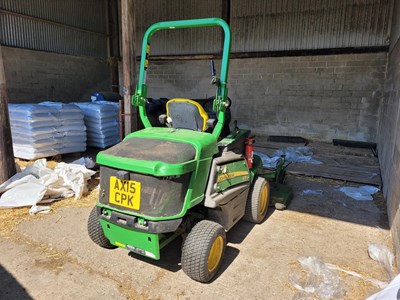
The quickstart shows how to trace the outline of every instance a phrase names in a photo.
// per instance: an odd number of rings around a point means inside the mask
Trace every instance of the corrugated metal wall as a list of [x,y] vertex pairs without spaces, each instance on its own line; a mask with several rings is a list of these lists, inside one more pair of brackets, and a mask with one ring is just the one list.
[[[249,1],[239,0],[230,0],[230,23],[232,34],[232,52],[253,52],[322,49],[356,47],[354,48],[389,46],[389,40],[391,13],[394,0],[253,0]],[[145,29],[156,21],[209,17],[222,17],[222,5],[228,1],[198,0],[178,0],[174,1],[162,0],[137,1],[137,27],[138,31],[137,42],[141,43]],[[221,49],[221,34],[216,29],[210,33],[210,29],[195,29],[197,30],[182,32],[181,30],[157,33],[153,42],[151,54],[164,55],[199,54],[218,53]]]
[[[391,52],[396,45],[396,40],[397,42],[400,37],[400,2],[397,0],[397,1],[394,6],[393,10],[393,14],[391,28],[392,28],[390,42],[390,51],[388,52]],[[400,261],[400,256],[399,259]]]
[[[253,0],[249,1],[239,0],[231,0],[230,21],[232,33],[232,52],[252,52],[338,48],[388,46],[390,26],[389,22],[394,0]],[[76,55],[82,55],[107,58],[106,12],[106,3],[102,0],[0,0],[0,44],[10,46]],[[141,43],[145,29],[156,21],[212,17],[221,17],[225,0],[142,0],[136,2],[137,34],[138,50]],[[152,55],[213,54],[221,51],[222,33],[219,28],[197,28],[186,30],[171,30],[157,32],[152,40]]]
[[0,0],[0,44],[8,46],[74,55],[80,55],[107,58],[106,12],[106,5],[105,1],[99,0],[87,0],[83,1],[77,0]]
[[[142,41],[145,30],[151,25],[156,22],[173,20],[190,19],[213,17],[221,17],[222,11],[222,0],[176,0],[172,1],[168,0],[149,0],[145,1],[136,1],[137,35],[137,40],[138,46],[142,44]],[[169,55],[192,54],[202,54],[217,53],[221,51],[222,35],[222,30],[218,28],[196,28],[194,29],[164,30],[156,33],[151,40],[151,55]]]
[[335,48],[388,46],[390,12],[392,5],[392,0],[268,0],[252,0],[251,2],[239,0],[231,0],[232,52],[249,52],[287,50],[322,49]]

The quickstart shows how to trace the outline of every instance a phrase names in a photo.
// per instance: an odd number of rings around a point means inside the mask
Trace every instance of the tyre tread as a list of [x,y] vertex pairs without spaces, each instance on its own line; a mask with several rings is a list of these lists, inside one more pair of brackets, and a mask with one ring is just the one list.
[[[224,248],[225,250],[226,238],[225,231],[220,224],[207,220],[203,220],[194,226],[192,230],[189,234],[184,243],[182,251],[182,270],[191,278],[200,282],[207,282],[211,280],[217,272],[219,268],[219,265],[215,271],[210,274],[208,271],[208,257],[211,246],[217,236],[221,234],[224,240]],[[209,238],[215,236],[216,237],[211,239]]]
[[117,248],[117,247],[111,244],[104,234],[97,211],[96,207],[94,207],[90,213],[88,220],[87,226],[88,234],[91,240],[98,245],[103,248],[109,249],[113,249]]
[[[259,216],[258,211],[258,207],[259,199],[261,192],[264,183],[268,184],[267,180],[262,177],[257,177],[254,182],[251,186],[248,197],[246,202],[245,213],[243,217],[243,220],[253,223],[259,224],[264,219],[265,215],[261,217]],[[268,198],[267,209],[268,211],[269,200]]]

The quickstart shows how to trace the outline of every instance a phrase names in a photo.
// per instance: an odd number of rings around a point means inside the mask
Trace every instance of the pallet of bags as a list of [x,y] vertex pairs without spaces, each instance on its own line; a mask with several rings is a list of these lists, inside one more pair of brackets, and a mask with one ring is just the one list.
[[53,137],[55,131],[57,127],[57,122],[48,107],[37,105],[39,104],[9,104],[9,113],[13,144],[14,156],[25,159],[32,159],[56,155],[57,153],[55,146],[57,142]]
[[78,152],[82,152],[86,151],[86,143],[87,137],[86,132],[86,128],[84,120],[84,116],[80,108],[73,104],[69,104],[54,102],[43,102],[38,104],[51,108],[51,112],[54,114],[58,124],[57,130],[54,137],[57,142],[56,147],[60,155],[61,154]]
[[76,152],[82,152],[86,150],[86,136],[83,115],[78,107],[74,105],[48,102],[39,104],[9,104],[10,121],[13,143],[14,156],[23,159],[34,159],[61,154]]
[[87,145],[92,147],[104,149],[120,142],[119,123],[119,119],[118,117],[119,113],[118,104],[116,103],[104,101],[98,101],[94,102],[75,103],[83,111],[85,123],[87,130]]

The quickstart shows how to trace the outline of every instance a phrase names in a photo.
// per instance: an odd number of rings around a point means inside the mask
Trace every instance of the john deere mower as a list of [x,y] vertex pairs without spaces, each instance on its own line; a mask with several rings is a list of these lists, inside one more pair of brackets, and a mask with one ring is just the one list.
[[[91,239],[101,247],[110,249],[119,247],[156,260],[160,260],[160,250],[178,237],[183,237],[181,263],[183,271],[194,280],[201,282],[209,282],[219,270],[226,245],[226,234],[240,219],[259,224],[265,217],[270,201],[270,184],[281,190],[282,197],[277,197],[276,208],[285,208],[291,196],[281,184],[284,179],[284,157],[279,160],[276,169],[264,171],[260,158],[253,155],[254,138],[249,131],[236,127],[230,133],[228,120],[230,101],[227,95],[227,83],[230,47],[230,29],[226,22],[217,18],[204,19],[162,22],[152,25],[144,35],[138,83],[132,101],[138,108],[141,120],[145,128],[130,134],[120,143],[98,154],[97,162],[100,166],[100,189],[98,202],[91,212],[88,221],[88,232]],[[209,104],[206,99],[197,101],[183,98],[170,99],[166,103],[166,113],[159,116],[162,127],[153,127],[146,112],[147,96],[146,75],[150,50],[150,39],[156,31],[198,27],[204,26],[221,26],[224,32],[224,40],[220,76],[217,76],[212,62],[212,83],[216,85],[216,95]]]

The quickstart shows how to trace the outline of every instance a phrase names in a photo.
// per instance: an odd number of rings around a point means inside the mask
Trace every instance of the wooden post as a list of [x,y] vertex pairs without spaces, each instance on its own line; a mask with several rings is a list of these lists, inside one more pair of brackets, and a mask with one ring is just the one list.
[[0,184],[7,180],[16,173],[14,157],[12,145],[12,141],[10,124],[9,119],[8,104],[6,82],[5,74],[2,51],[2,47],[0,44]]
[[[231,0],[222,0],[221,3],[222,7],[221,8],[221,18],[226,21],[229,26],[230,24],[230,18],[231,4]],[[221,55],[222,57],[222,53],[224,44],[224,33],[221,29]]]
[[107,14],[107,20],[108,26],[107,28],[108,38],[109,60],[111,72],[112,91],[118,93],[119,93],[119,74],[118,70],[119,48],[119,32],[118,9],[118,1],[112,0],[106,0]]
[[135,90],[136,78],[136,55],[135,48],[136,40],[134,0],[121,0],[121,15],[122,37],[122,52],[123,74],[123,83],[124,105],[125,135],[137,130],[138,128],[138,116],[136,107],[132,107],[132,96]]
[[221,18],[224,20],[230,25],[230,16],[231,4],[231,0],[222,0],[221,5],[222,5],[221,14]]

